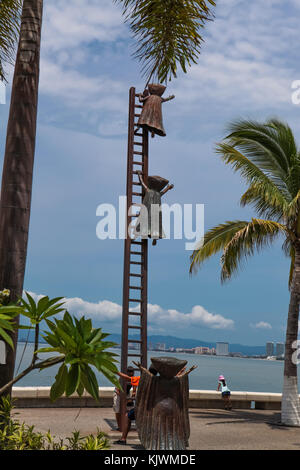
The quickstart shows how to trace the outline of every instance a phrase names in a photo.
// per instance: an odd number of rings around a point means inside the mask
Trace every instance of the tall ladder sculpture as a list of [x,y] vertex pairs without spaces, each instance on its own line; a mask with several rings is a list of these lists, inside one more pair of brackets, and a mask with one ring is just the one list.
[[[126,231],[124,246],[123,302],[122,323],[121,372],[126,373],[130,357],[134,357],[143,367],[147,368],[147,279],[148,257],[148,239],[142,239],[134,240],[128,234],[128,227],[134,220],[136,216],[129,213],[130,208],[134,207],[135,204],[141,204],[144,194],[144,190],[139,180],[138,171],[141,171],[143,179],[147,185],[148,171],[148,130],[138,128],[137,123],[135,119],[138,118],[143,107],[139,102],[139,96],[133,86],[129,92],[128,146],[127,157],[127,198]],[[140,346],[136,353],[130,353],[129,347],[132,344]],[[139,331],[139,339],[129,337]],[[124,411],[124,396],[121,404]]]

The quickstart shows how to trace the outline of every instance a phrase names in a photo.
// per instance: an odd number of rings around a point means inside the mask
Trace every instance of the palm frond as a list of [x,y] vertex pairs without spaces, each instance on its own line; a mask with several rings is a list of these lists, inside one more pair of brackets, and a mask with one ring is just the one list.
[[224,249],[227,245],[238,232],[248,225],[248,221],[228,221],[209,230],[204,236],[203,244],[198,248],[196,248],[190,258],[191,262],[190,269],[190,273],[195,272],[203,263],[206,260],[220,251]]
[[267,174],[254,162],[240,151],[234,146],[226,142],[217,144],[216,152],[221,155],[222,160],[227,164],[230,164],[234,171],[239,171],[242,177],[245,178],[246,182],[251,184],[256,183],[262,184],[266,187],[269,187],[272,191],[277,193],[278,197],[283,200],[289,201],[292,199],[286,187],[278,178],[274,178],[272,174]]
[[185,73],[186,68],[196,62],[201,50],[203,38],[200,32],[206,22],[214,18],[210,8],[215,5],[215,0],[113,0],[122,5],[124,14],[138,45],[134,55],[142,64],[142,72],[148,83],[153,77],[161,83],[176,77],[178,64]]
[[284,153],[289,166],[292,162],[293,157],[297,155],[298,151],[297,146],[292,129],[290,127],[288,124],[276,118],[272,118],[266,122],[266,126],[271,129],[274,129],[276,137],[276,139]]
[[[266,175],[281,191],[287,199],[292,199],[293,195],[288,184],[288,179],[292,156],[294,154],[296,144],[293,138],[291,138],[291,131],[288,127],[284,135],[284,123],[281,127],[274,119],[263,123],[247,120],[241,120],[233,122],[229,127],[230,134],[226,137],[225,141],[228,146],[239,149],[240,152]],[[288,153],[290,151],[294,153]]]
[[233,236],[229,243],[225,246],[221,260],[222,264],[221,277],[222,282],[232,277],[232,276],[239,268],[243,260],[254,254],[254,251],[258,251],[262,248],[271,244],[278,235],[282,234],[286,237],[288,234],[285,226],[277,222],[268,220],[258,219],[252,219],[252,221],[250,222]]
[[5,73],[3,67],[5,63],[13,63],[15,47],[18,40],[19,27],[20,21],[20,16],[22,4],[22,0],[2,0],[0,3],[0,78],[5,81]]
[[262,182],[252,184],[242,196],[240,202],[242,206],[250,204],[255,208],[259,216],[269,219],[276,219],[277,222],[285,220],[290,213],[289,209],[290,205],[283,196],[276,186],[269,181],[260,181]]
[[274,120],[264,123],[248,120],[239,120],[231,123],[229,126],[230,133],[227,138],[232,145],[237,145],[245,151],[249,157],[253,161],[261,168],[265,171],[278,174],[280,178],[288,173],[289,159],[284,150],[278,138],[277,131],[274,124]]

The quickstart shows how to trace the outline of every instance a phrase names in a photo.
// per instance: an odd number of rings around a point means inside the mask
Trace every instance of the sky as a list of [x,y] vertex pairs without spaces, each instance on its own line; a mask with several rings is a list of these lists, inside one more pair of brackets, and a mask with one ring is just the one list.
[[[118,206],[119,197],[126,194],[126,177],[128,93],[132,85],[141,93],[145,84],[140,65],[132,56],[136,44],[123,20],[120,9],[112,0],[45,0],[41,54],[38,120],[29,244],[24,289],[37,295],[64,296],[70,313],[91,318],[108,333],[121,333],[123,260],[123,240],[99,240],[95,234],[99,218],[96,214],[98,205],[106,203]],[[163,105],[164,125],[168,136],[151,138],[149,154],[150,173],[165,176],[175,187],[165,197],[165,203],[204,204],[206,230],[227,220],[249,220],[255,214],[251,208],[240,208],[239,200],[245,187],[241,178],[222,162],[215,151],[216,144],[224,138],[229,123],[236,118],[252,118],[262,121],[275,116],[289,123],[300,145],[300,105],[292,101],[292,84],[300,79],[299,62],[299,32],[300,2],[296,0],[217,0],[214,21],[208,23],[203,31],[205,41],[198,62],[169,83],[165,95],[174,94],[175,99]],[[149,245],[148,334],[170,335],[207,341],[225,341],[250,345],[262,345],[267,341],[284,341],[289,299],[288,283],[289,261],[281,250],[282,240],[250,259],[233,279],[225,284],[220,283],[220,256],[213,257],[193,276],[189,276],[189,259],[191,252],[185,249],[185,240],[160,240],[155,248]],[[0,153],[2,166],[13,68],[8,66],[7,103],[0,106]]]

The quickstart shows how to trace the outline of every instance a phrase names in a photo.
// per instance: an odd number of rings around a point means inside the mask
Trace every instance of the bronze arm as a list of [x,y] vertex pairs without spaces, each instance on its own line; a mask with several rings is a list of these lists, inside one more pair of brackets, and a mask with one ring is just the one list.
[[189,370],[179,375],[176,376],[183,377],[189,374],[195,369],[198,367],[195,365],[193,365]]
[[142,173],[139,169],[138,172],[138,176],[141,184],[147,192],[148,188],[144,182],[142,177]]
[[150,95],[144,96],[142,95],[144,94],[139,94],[139,102],[143,102],[147,100],[148,99]]
[[162,98],[162,102],[165,102],[171,100],[175,98],[175,95],[170,95],[170,96],[166,98]]
[[172,184],[170,185],[168,185],[165,189],[160,192],[161,196],[165,194],[165,193],[170,190],[175,186]]

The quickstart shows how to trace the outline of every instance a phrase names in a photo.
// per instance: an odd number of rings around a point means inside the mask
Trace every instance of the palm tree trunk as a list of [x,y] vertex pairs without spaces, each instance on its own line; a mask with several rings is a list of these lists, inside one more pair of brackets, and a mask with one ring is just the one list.
[[299,302],[300,300],[300,243],[295,248],[295,262],[291,290],[286,335],[285,354],[284,377],[282,400],[281,420],[282,424],[293,426],[300,426],[300,406],[297,377],[297,348],[296,344],[298,337]]
[[[20,33],[12,89],[9,118],[8,122],[5,153],[2,180],[0,208],[0,289],[7,288],[11,290],[11,300],[15,301],[22,294],[25,270],[31,202],[33,165],[34,161],[38,95],[41,29],[42,21],[43,0],[24,0],[23,4]],[[17,329],[12,335],[15,346],[14,352],[7,346],[6,365],[0,365],[0,388],[12,379],[14,371],[16,345],[18,335]]]

